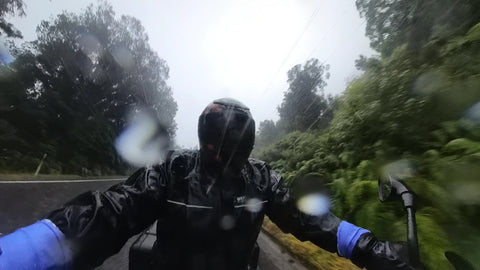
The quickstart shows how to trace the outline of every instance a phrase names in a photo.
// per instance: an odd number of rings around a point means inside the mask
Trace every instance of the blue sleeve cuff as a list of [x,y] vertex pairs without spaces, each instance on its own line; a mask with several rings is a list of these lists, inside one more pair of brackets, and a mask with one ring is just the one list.
[[337,247],[339,255],[348,259],[350,259],[352,255],[354,249],[360,236],[366,233],[369,233],[370,231],[354,225],[346,221],[342,221],[338,229],[337,234]]
[[65,237],[61,231],[50,221],[46,219],[37,222],[29,226],[19,229],[12,233],[0,238],[0,270],[66,270],[71,268],[72,255],[66,243]]

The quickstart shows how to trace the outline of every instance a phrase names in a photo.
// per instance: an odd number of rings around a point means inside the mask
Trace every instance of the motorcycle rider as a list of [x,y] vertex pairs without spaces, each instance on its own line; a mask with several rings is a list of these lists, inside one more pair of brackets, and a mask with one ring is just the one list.
[[271,169],[267,163],[254,159],[248,159],[253,148],[255,135],[255,123],[248,108],[239,101],[223,98],[210,103],[199,117],[198,130],[200,150],[171,151],[165,162],[138,170],[124,182],[113,186],[104,192],[95,191],[83,193],[51,213],[43,220],[15,232],[0,239],[0,269],[91,269],[101,264],[108,257],[118,252],[129,238],[145,229],[157,220],[157,238],[155,249],[158,269],[245,269],[260,230],[265,214],[285,232],[291,233],[301,241],[310,241],[324,249],[349,259],[358,266],[370,269],[410,269],[404,244],[377,240],[371,232],[342,220],[330,213],[316,216],[300,211],[280,175]]

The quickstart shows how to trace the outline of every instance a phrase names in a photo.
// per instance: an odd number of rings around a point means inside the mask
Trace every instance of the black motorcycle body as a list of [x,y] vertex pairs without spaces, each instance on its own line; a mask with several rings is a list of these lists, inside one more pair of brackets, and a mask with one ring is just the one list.
[[[157,238],[156,231],[157,226],[155,222],[154,224],[140,234],[131,246],[129,252],[129,270],[150,270],[159,269],[156,260],[156,256],[155,247]],[[247,269],[252,270],[257,269],[258,262],[260,250],[258,243],[256,243],[252,252]]]

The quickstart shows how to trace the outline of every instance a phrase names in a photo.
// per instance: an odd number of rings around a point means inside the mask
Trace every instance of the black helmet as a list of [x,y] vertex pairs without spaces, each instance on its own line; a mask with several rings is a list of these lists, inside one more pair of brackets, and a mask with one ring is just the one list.
[[248,107],[236,100],[228,98],[222,98],[214,101],[208,105],[199,117],[198,130],[201,157],[204,164],[209,170],[214,172],[223,173],[227,170],[233,172],[238,172],[246,162],[253,148],[255,137],[255,123]]

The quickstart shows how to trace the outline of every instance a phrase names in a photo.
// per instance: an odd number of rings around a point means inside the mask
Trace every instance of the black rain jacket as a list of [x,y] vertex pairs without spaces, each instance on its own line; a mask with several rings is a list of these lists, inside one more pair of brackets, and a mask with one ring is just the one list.
[[[331,252],[337,252],[337,230],[341,220],[330,213],[320,217],[303,214],[298,210],[290,196],[289,189],[284,186],[282,178],[264,162],[251,158],[236,179],[215,179],[208,177],[202,168],[198,151],[174,151],[163,164],[141,169],[136,172],[124,182],[113,186],[104,192],[95,191],[82,194],[47,216],[69,239],[74,258],[74,269],[91,269],[101,264],[105,259],[118,252],[129,238],[147,228],[157,220],[157,240],[156,247],[159,269],[246,269],[249,258],[266,215],[285,232],[291,233],[300,240],[309,240],[318,246]],[[378,250],[381,256],[386,257],[388,250]]]

